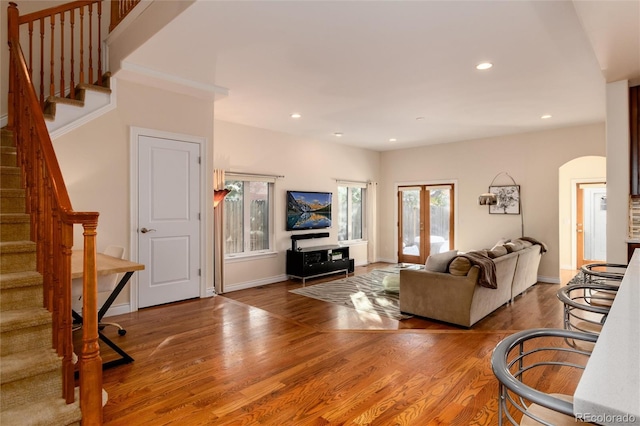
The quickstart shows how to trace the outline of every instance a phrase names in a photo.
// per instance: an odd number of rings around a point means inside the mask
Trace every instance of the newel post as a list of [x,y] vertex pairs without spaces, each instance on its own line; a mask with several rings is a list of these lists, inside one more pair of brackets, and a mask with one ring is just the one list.
[[8,20],[8,43],[10,47],[9,75],[8,106],[8,116],[7,127],[10,131],[14,129],[15,117],[15,107],[14,103],[16,86],[16,62],[14,50],[16,48],[15,44],[12,44],[12,40],[17,40],[19,36],[19,13],[16,3],[10,2],[7,10]]
[[102,362],[98,340],[97,297],[96,238],[97,222],[83,223],[84,248],[83,269],[83,328],[82,349],[80,359],[80,404],[83,415],[83,424],[90,425],[102,425]]

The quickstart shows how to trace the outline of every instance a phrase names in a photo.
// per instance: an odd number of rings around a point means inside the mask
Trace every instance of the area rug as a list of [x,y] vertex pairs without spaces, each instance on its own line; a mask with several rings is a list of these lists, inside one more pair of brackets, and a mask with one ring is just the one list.
[[386,292],[382,284],[384,277],[398,273],[399,268],[393,268],[374,270],[369,273],[291,290],[290,292],[312,298],[352,308],[362,312],[373,313],[398,320],[411,318],[411,315],[401,313],[399,307],[399,297],[397,293]]

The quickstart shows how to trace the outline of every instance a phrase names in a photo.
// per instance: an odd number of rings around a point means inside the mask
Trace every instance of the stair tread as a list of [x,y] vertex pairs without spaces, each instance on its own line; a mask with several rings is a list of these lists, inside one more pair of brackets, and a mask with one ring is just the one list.
[[57,397],[53,397],[47,398],[34,402],[2,411],[2,422],[3,426],[9,426],[18,425],[22,426],[59,425],[67,425],[79,422],[82,416],[79,404],[79,392],[76,387],[76,392],[75,401],[68,405],[63,398]]
[[24,241],[6,241],[0,242],[0,254],[10,253],[27,252],[36,252],[36,245],[33,241],[28,241],[22,240]]
[[26,223],[30,222],[30,215],[26,213],[0,213],[0,223],[8,224],[13,223]]
[[80,83],[82,84],[78,84],[78,88],[86,90],[92,90],[101,92],[106,93],[110,93],[112,92],[110,88],[108,87],[92,84],[84,83]]
[[24,197],[25,195],[25,190],[22,188],[0,188],[0,195],[3,197]]
[[35,326],[52,323],[51,313],[46,309],[42,307],[33,307],[29,308],[26,308],[10,310],[3,310],[0,314],[0,332],[5,332]]
[[5,175],[12,174],[21,174],[21,168],[17,166],[10,166],[0,165],[0,173]]
[[49,104],[57,103],[77,106],[79,107],[83,107],[84,105],[84,101],[82,100],[63,97],[51,96],[45,101]]
[[0,373],[0,382],[4,384],[29,377],[55,370],[60,368],[60,358],[53,349],[36,350],[24,351],[1,356],[2,366]]
[[5,289],[23,287],[27,287],[37,285],[41,285],[43,279],[41,274],[35,271],[24,271],[20,272],[5,273],[0,274],[0,289]]

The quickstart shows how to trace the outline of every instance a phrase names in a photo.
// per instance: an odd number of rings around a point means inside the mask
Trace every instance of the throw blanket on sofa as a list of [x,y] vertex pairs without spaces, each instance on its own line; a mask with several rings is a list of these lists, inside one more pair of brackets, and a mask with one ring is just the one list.
[[547,251],[547,247],[546,244],[531,237],[521,237],[520,239],[522,240],[531,242],[533,244],[537,244],[541,246],[540,253],[543,254]]
[[458,254],[458,256],[463,257],[469,260],[473,266],[478,266],[480,270],[478,281],[478,284],[485,287],[493,289],[497,289],[496,267],[494,262],[486,256],[475,252],[467,252],[469,253]]

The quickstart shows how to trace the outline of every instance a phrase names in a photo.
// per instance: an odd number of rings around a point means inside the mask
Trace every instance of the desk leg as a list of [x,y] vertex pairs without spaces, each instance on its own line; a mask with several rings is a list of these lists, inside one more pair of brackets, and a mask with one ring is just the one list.
[[125,274],[109,296],[98,312],[98,322],[100,322],[108,310],[122,290],[129,280],[132,275],[133,275],[133,271],[130,271],[125,273]]
[[99,331],[99,339],[103,341],[107,345],[121,356],[121,358],[116,360],[105,362],[103,365],[103,369],[109,368],[115,366],[129,363],[134,361],[134,359],[122,349],[114,343],[108,338],[103,334]]

